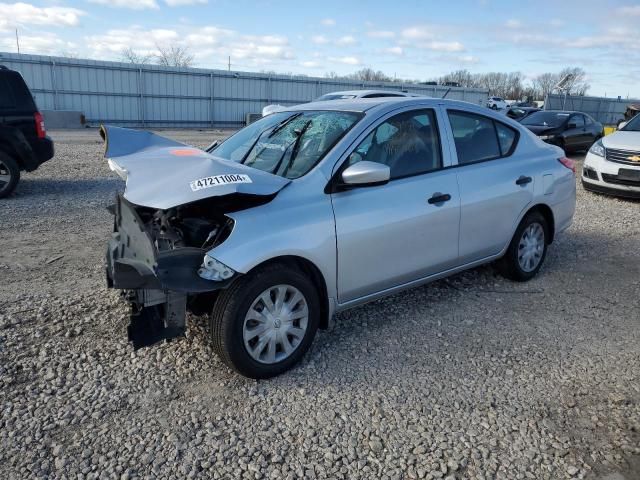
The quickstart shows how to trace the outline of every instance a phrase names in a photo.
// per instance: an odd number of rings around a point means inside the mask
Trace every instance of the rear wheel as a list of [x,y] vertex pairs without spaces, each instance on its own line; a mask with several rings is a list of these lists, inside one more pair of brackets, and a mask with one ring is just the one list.
[[498,267],[503,275],[508,278],[517,281],[527,281],[534,277],[540,269],[546,256],[549,234],[548,225],[546,220],[542,214],[534,211],[527,214],[518,226],[505,255],[498,263]]
[[13,158],[2,152],[0,152],[0,198],[8,196],[15,188],[20,178],[20,171],[17,163]]
[[257,379],[273,377],[287,371],[299,361],[311,345],[319,324],[320,316],[320,301],[313,283],[300,271],[281,265],[272,264],[240,278],[226,290],[222,291],[215,304],[210,320],[214,350],[226,364],[244,376]]

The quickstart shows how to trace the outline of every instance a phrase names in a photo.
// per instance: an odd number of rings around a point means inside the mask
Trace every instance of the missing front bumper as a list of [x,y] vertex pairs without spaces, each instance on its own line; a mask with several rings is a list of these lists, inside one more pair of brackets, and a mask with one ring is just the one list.
[[122,290],[124,299],[131,305],[130,325],[128,327],[128,336],[135,349],[149,346],[164,340],[184,336],[186,329],[186,312],[187,302],[190,298],[225,288],[233,281],[233,277],[223,281],[212,281],[201,278],[197,273],[206,252],[202,249],[190,247],[158,252],[134,206],[118,194],[113,211],[115,216],[114,231],[108,245],[106,260],[107,287]]

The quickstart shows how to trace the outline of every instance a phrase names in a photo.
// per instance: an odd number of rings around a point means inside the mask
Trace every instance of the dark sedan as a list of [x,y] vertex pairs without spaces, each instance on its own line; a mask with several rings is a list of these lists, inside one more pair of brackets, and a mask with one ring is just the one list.
[[544,141],[558,146],[568,151],[588,150],[594,142],[603,136],[603,125],[588,115],[580,112],[546,110],[533,113],[520,122]]
[[512,106],[505,112],[508,117],[520,122],[533,113],[540,111],[540,109],[536,107],[528,107]]

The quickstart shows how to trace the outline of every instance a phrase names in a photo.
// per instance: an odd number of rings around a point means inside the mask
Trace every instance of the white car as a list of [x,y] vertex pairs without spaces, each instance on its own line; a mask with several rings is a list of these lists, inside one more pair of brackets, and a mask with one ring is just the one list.
[[585,189],[601,193],[633,198],[640,198],[640,114],[631,120],[618,131],[599,140],[591,147],[585,159],[582,174],[582,182]]
[[[385,90],[352,90],[348,91],[341,91],[328,93],[321,96],[314,100],[316,102],[320,101],[341,100],[351,100],[361,98],[372,98],[395,97],[423,97],[423,95],[408,92]],[[262,115],[263,117],[276,112],[286,110],[286,107],[275,104],[273,105],[269,105],[263,108]]]
[[500,97],[489,97],[486,106],[494,110],[503,110],[507,108],[508,106],[507,102],[502,98]]

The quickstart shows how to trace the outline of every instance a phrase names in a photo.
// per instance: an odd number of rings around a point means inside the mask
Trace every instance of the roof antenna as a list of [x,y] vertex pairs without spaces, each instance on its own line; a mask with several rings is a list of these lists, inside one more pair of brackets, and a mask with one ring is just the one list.
[[442,97],[440,98],[443,99],[447,96],[450,91],[451,91],[452,87],[449,87]]

